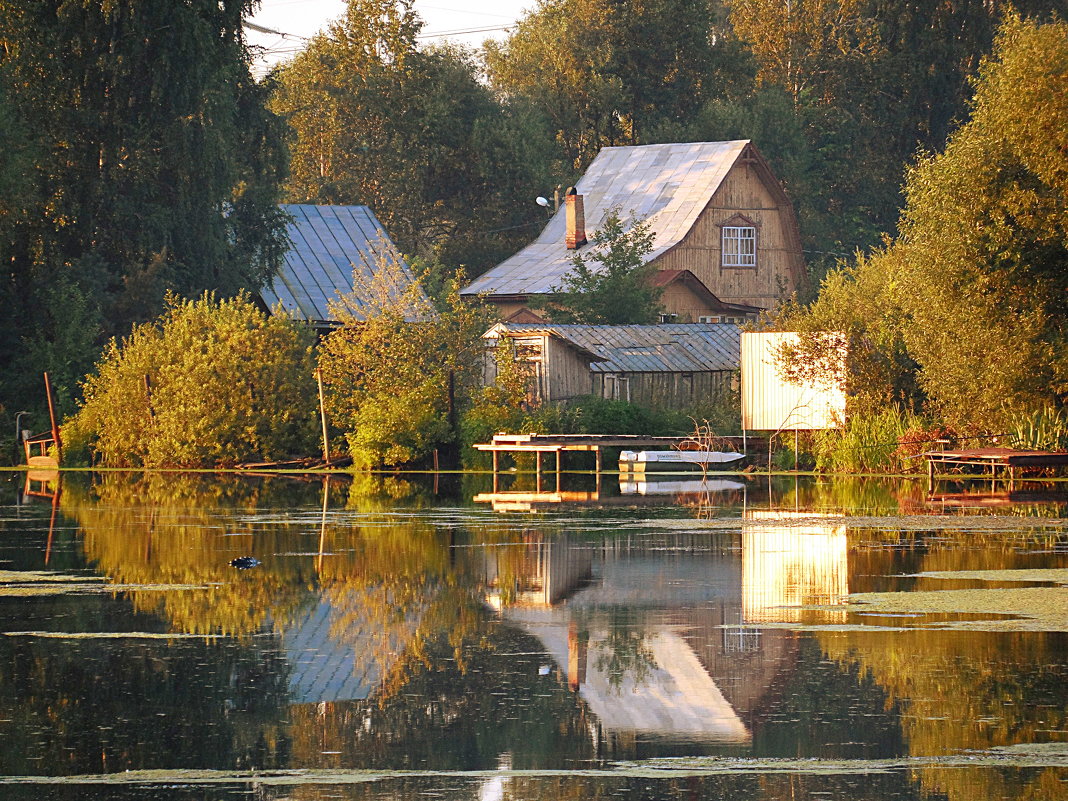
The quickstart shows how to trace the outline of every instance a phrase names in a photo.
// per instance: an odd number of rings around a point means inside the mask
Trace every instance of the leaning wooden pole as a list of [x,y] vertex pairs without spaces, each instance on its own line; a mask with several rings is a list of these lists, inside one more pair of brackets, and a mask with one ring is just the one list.
[[51,426],[51,432],[55,447],[57,464],[61,463],[61,451],[62,447],[60,429],[57,422],[56,407],[53,389],[50,380],[49,374],[45,371],[44,375],[44,380]]
[[325,410],[324,393],[321,369],[316,368],[315,372],[318,388],[319,407],[322,427],[323,455],[323,461],[329,463],[329,444],[327,422]]

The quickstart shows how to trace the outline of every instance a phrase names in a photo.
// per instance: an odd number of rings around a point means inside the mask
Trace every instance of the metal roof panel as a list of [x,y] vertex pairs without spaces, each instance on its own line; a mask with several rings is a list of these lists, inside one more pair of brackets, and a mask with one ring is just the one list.
[[280,206],[290,217],[287,233],[290,243],[282,268],[270,285],[261,291],[261,297],[270,308],[279,303],[287,312],[308,321],[333,321],[334,316],[329,308],[330,303],[354,290],[354,269],[369,279],[385,259],[399,262],[410,280],[415,280],[372,211],[367,206],[321,206],[306,204],[293,204]]
[[594,326],[542,324],[520,324],[500,323],[492,331],[504,330],[517,335],[525,333],[547,332],[602,357],[603,361],[592,363],[591,370],[602,373],[623,372],[700,372],[738,370],[740,362],[740,327],[732,324],[695,324]]
[[[603,148],[575,186],[583,196],[587,235],[599,228],[608,211],[618,207],[625,216],[645,217],[654,233],[653,248],[647,259],[655,258],[682,240],[692,227],[749,141],[737,140],[724,142],[685,143]],[[551,218],[535,241],[473,281],[462,294],[543,294],[562,283],[564,277],[572,268],[572,259],[576,252],[565,247],[565,211],[562,206]]]

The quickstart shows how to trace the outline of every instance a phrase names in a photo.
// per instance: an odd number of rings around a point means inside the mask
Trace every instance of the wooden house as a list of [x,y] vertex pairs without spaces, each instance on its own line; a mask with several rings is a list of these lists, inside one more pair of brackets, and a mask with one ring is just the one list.
[[[286,231],[290,244],[282,267],[271,283],[260,292],[260,300],[267,309],[281,308],[294,317],[318,329],[329,329],[338,325],[331,307],[344,297],[354,295],[357,273],[368,284],[386,268],[391,268],[389,280],[396,284],[390,291],[400,294],[415,280],[398,251],[371,210],[365,206],[354,206],[293,204],[280,206],[291,217]],[[397,274],[403,278],[400,282],[393,281]]]
[[[717,297],[689,270],[664,270],[657,271],[653,278],[653,284],[661,289],[661,303],[664,310],[660,317],[661,323],[733,323],[738,324],[757,319],[762,308],[745,304],[727,303]],[[512,320],[520,322],[513,316]]]
[[740,328],[733,324],[681,324],[600,326],[498,323],[483,335],[488,344],[485,379],[488,384],[497,374],[496,347],[505,337],[512,342],[514,357],[528,368],[531,400],[539,402],[564,402],[583,395],[622,400],[653,408],[684,408],[713,401],[736,386],[740,355]]
[[[764,158],[750,140],[719,142],[666,144],[603,148],[535,241],[476,279],[462,292],[467,296],[482,295],[497,306],[505,321],[527,305],[529,298],[563,286],[565,276],[573,269],[573,256],[589,251],[589,238],[610,211],[616,210],[624,217],[648,221],[655,238],[647,260],[675,278],[657,277],[666,284],[662,309],[675,322],[697,322],[704,318],[745,317],[746,313],[723,315],[722,304],[755,310],[769,309],[800,286],[805,271],[794,207]],[[689,272],[688,285],[704,287],[687,295],[687,286],[671,287],[671,281]]]

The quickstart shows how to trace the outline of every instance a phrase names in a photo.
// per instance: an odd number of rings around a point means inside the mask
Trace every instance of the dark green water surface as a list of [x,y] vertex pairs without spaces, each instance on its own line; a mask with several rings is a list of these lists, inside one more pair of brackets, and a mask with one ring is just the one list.
[[[641,482],[565,474],[560,492],[533,492],[533,476],[505,481],[494,494],[486,476],[270,477],[167,474],[72,474],[27,484],[22,473],[0,474],[0,799],[469,799],[473,801],[596,799],[917,799],[1054,801],[1068,796],[1068,485],[1031,486],[1024,491],[953,487],[931,497],[919,483],[722,476],[702,488],[688,475]],[[242,571],[229,562],[245,555],[260,563]]]

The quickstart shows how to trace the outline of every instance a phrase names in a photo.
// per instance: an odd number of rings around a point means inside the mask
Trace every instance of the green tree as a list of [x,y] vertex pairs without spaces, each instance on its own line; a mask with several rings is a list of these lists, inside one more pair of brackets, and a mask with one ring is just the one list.
[[530,306],[545,310],[552,321],[561,323],[600,324],[650,324],[658,321],[662,290],[651,282],[657,268],[646,259],[652,248],[654,234],[645,220],[624,220],[617,209],[606,214],[601,226],[593,236],[591,251],[577,252],[572,259],[573,269],[564,276],[563,284],[544,296],[534,296]]
[[603,146],[641,143],[647,129],[666,122],[684,120],[708,98],[741,93],[750,86],[748,60],[725,24],[719,2],[707,0],[541,0],[503,43],[487,42],[485,55],[490,82],[501,97],[523,97],[547,119],[562,159],[561,178],[583,169]]
[[[732,27],[751,49],[758,63],[758,92],[731,115],[734,119],[755,116],[753,128],[732,128],[730,136],[756,139],[765,153],[781,173],[797,206],[809,265],[817,278],[840,258],[878,245],[883,234],[893,234],[903,199],[901,191],[905,169],[918,149],[937,152],[968,109],[970,81],[982,56],[989,53],[997,26],[1011,4],[1002,0],[929,3],[895,0],[727,0]],[[794,106],[792,123],[782,109],[776,109],[786,132],[800,125],[804,138],[791,142],[787,151],[779,152],[782,136],[750,112],[750,105],[762,106],[761,95],[776,87],[787,93]],[[696,138],[725,138],[722,113],[690,129],[689,135]],[[1035,15],[1065,11],[1063,0],[1028,0],[1015,6]]]
[[[912,394],[953,425],[1001,428],[1012,413],[1065,404],[1068,399],[1068,306],[1064,266],[1068,261],[1068,223],[1063,212],[1068,185],[1068,22],[1040,24],[1012,17],[1001,27],[992,56],[982,62],[969,121],[954,134],[943,153],[925,158],[909,172],[900,235],[884,249],[827,278],[818,300],[808,308],[794,308],[778,322],[786,328],[845,332],[853,361],[882,369],[882,379],[854,369],[854,384],[867,391],[915,385],[920,391]],[[803,357],[819,359],[820,337],[807,337]]]
[[481,381],[483,349],[481,334],[490,326],[490,314],[482,305],[461,301],[462,273],[455,274],[436,307],[403,264],[387,260],[367,279],[358,274],[354,292],[334,307],[341,326],[324,339],[319,356],[328,416],[344,432],[355,463],[367,466],[394,465],[418,460],[437,448],[456,444],[458,419]]
[[815,87],[824,72],[837,60],[856,51],[862,52],[873,45],[873,21],[864,15],[866,0],[727,0],[733,31],[749,46],[759,65],[757,78],[760,83],[776,84],[786,89],[796,102]]
[[423,25],[410,3],[387,0],[350,0],[344,17],[281,70],[272,106],[288,120],[293,132],[292,174],[286,192],[294,202],[357,203],[370,206],[403,251],[431,260],[470,264],[474,273],[483,270],[514,249],[523,227],[535,218],[536,208],[516,197],[533,198],[544,184],[545,139],[536,116],[498,104],[479,78],[480,70],[470,53],[453,46],[418,47],[416,37]]
[[[0,201],[0,257],[5,265],[2,295],[17,326],[1,363],[8,396],[22,396],[27,390],[16,377],[57,366],[26,361],[25,346],[52,352],[77,339],[77,349],[57,355],[59,362],[83,359],[84,340],[97,343],[159,313],[167,289],[192,297],[208,288],[228,295],[262,286],[280,263],[284,249],[284,220],[276,202],[286,166],[282,122],[265,110],[265,89],[251,79],[241,25],[252,0],[149,0],[133,3],[50,0],[3,0],[0,4],[0,101],[25,143],[6,151],[22,161],[17,173],[22,189]],[[63,302],[74,291],[84,300],[88,313],[68,319]],[[90,331],[70,331],[93,318]]]
[[85,380],[83,404],[75,418],[63,428],[65,440],[86,444],[94,456],[108,466],[199,467],[232,464],[253,459],[269,460],[314,452],[316,409],[310,329],[285,317],[265,315],[244,293],[230,300],[217,300],[207,293],[197,301],[186,301],[170,295],[166,312],[155,322],[137,326],[127,339],[110,341],[94,373]]

